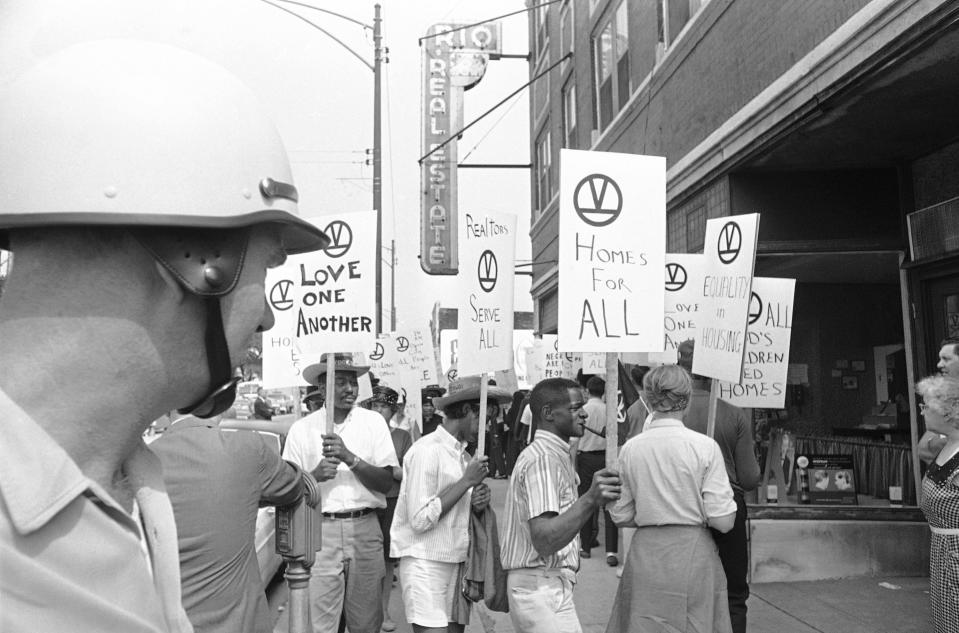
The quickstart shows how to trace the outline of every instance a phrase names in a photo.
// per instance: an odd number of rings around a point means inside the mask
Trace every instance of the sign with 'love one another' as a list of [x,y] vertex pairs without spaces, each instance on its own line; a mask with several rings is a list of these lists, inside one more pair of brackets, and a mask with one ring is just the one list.
[[331,241],[325,250],[289,257],[282,266],[267,271],[265,293],[276,320],[274,327],[263,335],[263,355],[276,353],[283,356],[338,352],[368,352],[375,346],[375,212],[332,214],[308,219],[330,236]]
[[561,153],[559,224],[559,305],[563,306],[558,315],[559,348],[571,352],[646,352],[663,350],[663,272],[665,249],[665,158],[660,157],[563,149]]

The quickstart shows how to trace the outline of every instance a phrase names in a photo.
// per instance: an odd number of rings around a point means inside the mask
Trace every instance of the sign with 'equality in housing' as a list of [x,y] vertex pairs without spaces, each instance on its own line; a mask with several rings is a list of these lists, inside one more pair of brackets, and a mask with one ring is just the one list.
[[558,318],[559,348],[571,352],[646,352],[663,350],[663,272],[665,247],[665,158],[660,157],[563,149],[561,153],[559,224],[559,305],[563,306]]
[[265,288],[268,301],[276,319],[276,325],[263,335],[264,353],[285,349],[304,354],[336,352],[367,352],[375,346],[375,212],[332,214],[310,219],[332,239],[330,244],[325,250],[289,257],[284,265],[268,271]]
[[746,329],[758,234],[759,214],[747,214],[712,219],[707,221],[704,245],[705,269],[700,291],[700,313],[697,319],[693,373],[737,384],[741,381],[746,338]]
[[512,336],[513,332],[514,263],[516,231],[516,217],[508,214],[468,213],[462,218],[459,241],[460,256],[458,316],[458,376],[467,376],[511,368],[514,364]]

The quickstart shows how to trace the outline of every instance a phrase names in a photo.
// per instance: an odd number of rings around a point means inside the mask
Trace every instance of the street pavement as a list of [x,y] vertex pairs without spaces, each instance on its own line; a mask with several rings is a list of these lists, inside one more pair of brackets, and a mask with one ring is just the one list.
[[[840,580],[756,584],[751,586],[751,595],[748,601],[750,633],[926,633],[932,630],[929,608],[928,577],[860,577]],[[602,545],[592,551],[593,557],[582,561],[575,593],[575,601],[584,633],[601,633],[605,631],[619,581],[615,569],[607,566]],[[471,624],[465,629],[469,633],[510,633],[514,631],[507,614],[490,612],[483,608],[474,607]],[[412,633],[412,628],[405,620],[399,587],[395,585],[391,597],[391,612],[398,633]],[[502,525],[507,484],[506,480],[488,480],[493,496],[492,504]],[[274,633],[288,633],[288,623],[285,610],[279,613]]]

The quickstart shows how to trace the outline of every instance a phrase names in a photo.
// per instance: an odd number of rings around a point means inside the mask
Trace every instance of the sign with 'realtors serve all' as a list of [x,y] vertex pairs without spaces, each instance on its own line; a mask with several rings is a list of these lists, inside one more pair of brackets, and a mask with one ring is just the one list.
[[513,298],[516,227],[516,217],[508,214],[469,213],[464,216],[460,231],[459,244],[462,264],[459,275],[460,296],[458,304],[458,376],[467,376],[511,368],[514,363],[512,338],[513,330]]
[[646,352],[663,350],[663,272],[665,251],[665,158],[661,157],[562,149],[560,158],[559,255],[559,305],[563,306],[558,315],[559,348],[571,352]]
[[263,335],[263,354],[279,353],[283,357],[334,352],[367,352],[375,346],[375,231],[376,221],[374,212],[331,214],[309,220],[325,231],[332,240],[326,249],[312,253],[290,256],[282,266],[267,271],[265,293],[276,320],[274,327]]
[[746,339],[746,329],[758,234],[759,214],[747,214],[707,220],[704,245],[705,269],[700,291],[700,315],[697,319],[693,373],[737,384],[741,382]]
[[795,283],[795,279],[786,279],[757,277],[753,279],[747,327],[742,381],[738,384],[720,381],[718,397],[732,404],[742,407],[777,409],[784,408],[787,380]]

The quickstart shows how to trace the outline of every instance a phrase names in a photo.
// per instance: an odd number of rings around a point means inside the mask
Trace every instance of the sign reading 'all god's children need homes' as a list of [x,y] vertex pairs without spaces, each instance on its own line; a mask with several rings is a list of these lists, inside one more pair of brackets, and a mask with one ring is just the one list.
[[458,376],[469,376],[513,367],[513,292],[516,228],[516,217],[508,214],[468,213],[461,219],[459,243],[460,255],[458,317]]
[[749,311],[742,382],[738,384],[721,381],[719,385],[719,398],[740,407],[779,409],[785,407],[785,401],[793,308],[795,280],[757,277],[753,279]]
[[705,266],[700,292],[693,365],[693,373],[737,384],[741,382],[746,339],[746,329],[758,234],[759,214],[750,214],[716,218],[707,221],[704,246]]
[[[265,292],[276,321],[274,327],[263,334],[263,356],[276,354],[280,359],[274,365],[291,364],[290,371],[295,377],[299,371],[291,365],[294,358],[330,352],[369,352],[375,345],[375,212],[332,214],[308,219],[327,233],[332,241],[326,249],[312,253],[290,256],[283,266],[267,271]],[[298,379],[287,386],[302,383]]]
[[638,352],[663,351],[663,302],[662,281],[665,247],[665,159],[660,157],[563,149],[561,153],[559,225],[559,305],[563,306],[558,315],[559,346],[566,352]]

